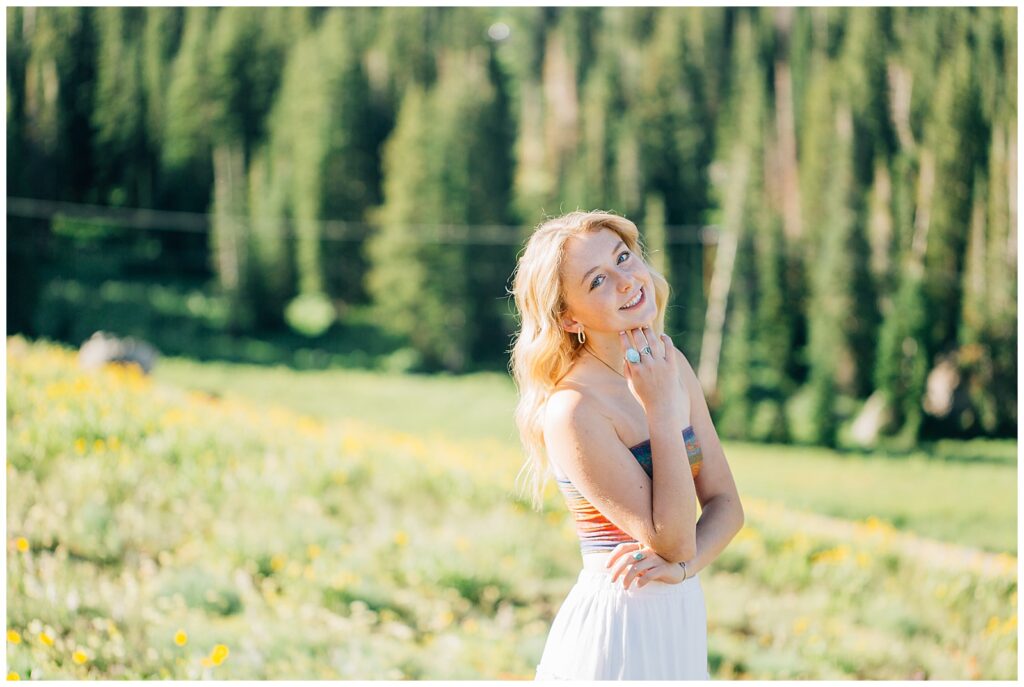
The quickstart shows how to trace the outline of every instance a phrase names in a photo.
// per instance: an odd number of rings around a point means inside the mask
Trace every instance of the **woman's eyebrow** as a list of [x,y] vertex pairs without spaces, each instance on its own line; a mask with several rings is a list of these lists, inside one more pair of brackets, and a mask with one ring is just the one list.
[[[595,266],[586,272],[583,276],[580,281],[581,284],[593,271],[597,270],[601,266]],[[617,251],[619,247],[625,245],[624,241],[620,240],[613,248],[611,252],[613,254]]]

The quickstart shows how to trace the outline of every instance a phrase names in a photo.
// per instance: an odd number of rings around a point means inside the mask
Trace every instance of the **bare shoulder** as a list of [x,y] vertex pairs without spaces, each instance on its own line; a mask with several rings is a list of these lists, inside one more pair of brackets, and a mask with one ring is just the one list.
[[597,414],[596,403],[580,390],[572,387],[562,387],[555,390],[546,401],[544,411],[543,429],[546,442],[551,438],[563,435],[577,426],[591,424]]
[[543,436],[550,455],[557,455],[556,463],[565,470],[565,463],[577,460],[597,446],[613,446],[621,441],[599,400],[577,389],[572,387],[555,390],[546,402],[543,423]]

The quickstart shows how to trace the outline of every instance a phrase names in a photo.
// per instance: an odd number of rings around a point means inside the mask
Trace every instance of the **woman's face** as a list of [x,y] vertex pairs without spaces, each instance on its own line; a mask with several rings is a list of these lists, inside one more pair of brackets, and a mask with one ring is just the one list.
[[[616,332],[651,324],[656,314],[653,283],[648,268],[639,255],[634,254],[614,231],[603,228],[596,232],[577,235],[568,240],[561,274],[563,290],[567,308],[565,316],[583,324],[583,328]],[[568,331],[574,331],[578,326],[566,321]],[[624,308],[628,302],[632,307]]]

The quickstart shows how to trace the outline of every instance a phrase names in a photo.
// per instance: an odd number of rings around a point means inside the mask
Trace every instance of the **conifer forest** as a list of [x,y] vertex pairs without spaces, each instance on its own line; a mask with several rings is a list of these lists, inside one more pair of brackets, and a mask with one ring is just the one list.
[[527,235],[545,218],[576,209],[613,211],[637,223],[650,261],[673,287],[665,328],[699,372],[722,438],[831,445],[915,444],[923,439],[1017,436],[1017,8],[351,7],[342,8],[8,7],[7,15],[7,331],[79,344],[98,328],[146,338],[167,354],[200,355],[202,350],[251,361],[301,360],[311,367],[341,364],[425,372],[505,371],[517,323],[509,279]]

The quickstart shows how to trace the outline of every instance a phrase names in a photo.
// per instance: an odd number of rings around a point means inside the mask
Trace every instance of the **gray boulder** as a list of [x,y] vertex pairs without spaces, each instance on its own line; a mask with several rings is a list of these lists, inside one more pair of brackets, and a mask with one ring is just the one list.
[[159,356],[158,350],[149,343],[130,337],[121,338],[103,331],[97,331],[86,341],[81,346],[79,352],[79,365],[84,369],[90,370],[99,368],[108,363],[137,364],[145,374],[149,374]]

